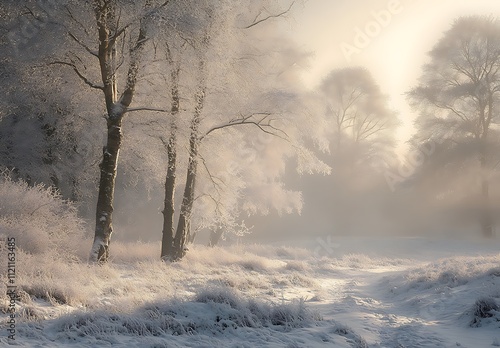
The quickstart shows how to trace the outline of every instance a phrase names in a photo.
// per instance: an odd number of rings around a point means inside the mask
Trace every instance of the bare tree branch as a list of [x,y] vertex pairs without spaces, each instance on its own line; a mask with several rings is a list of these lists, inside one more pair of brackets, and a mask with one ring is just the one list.
[[104,89],[104,86],[96,84],[92,82],[80,72],[74,63],[72,63],[61,61],[55,61],[48,64],[51,65],[65,65],[71,67],[75,72],[80,79],[86,84],[92,88],[102,90]]
[[277,18],[282,16],[288,13],[291,9],[295,3],[295,1],[293,1],[288,8],[288,9],[280,13],[273,15],[269,15],[266,17],[259,20],[256,20],[257,16],[252,24],[249,25],[243,28],[244,29],[248,29],[253,27],[261,23],[273,18]]
[[128,23],[123,26],[123,27],[119,29],[110,37],[110,41],[114,41],[115,40],[125,32],[127,28],[138,21],[151,15],[155,12],[161,9],[166,6],[167,6],[170,1],[171,0],[168,0],[164,2],[164,3],[153,9],[148,11],[144,14],[133,19]]
[[198,154],[199,158],[200,158],[212,184],[217,193],[220,198],[221,194],[222,193],[220,193],[222,189],[220,184],[216,182],[216,179],[220,182],[226,186],[227,186],[224,181],[220,178],[214,176],[210,171],[204,158],[201,154]]
[[90,34],[88,30],[87,31],[87,26],[83,25],[73,14],[69,8],[68,5],[65,5],[65,8],[69,15],[72,20],[79,25],[82,30],[89,36],[90,36]]
[[170,113],[171,110],[167,109],[154,108],[150,107],[137,107],[133,108],[129,108],[125,111],[128,112],[146,111],[157,112],[163,112]]
[[[230,120],[229,122],[218,125],[211,128],[203,135],[199,139],[200,142],[207,136],[214,131],[230,127],[241,125],[253,125],[259,128],[263,132],[288,141],[288,136],[286,132],[276,127],[272,126],[268,118],[272,113],[253,113],[253,114]],[[253,119],[256,116],[264,116],[257,120]],[[267,120],[269,122],[263,122]]]
[[98,54],[97,52],[92,50],[85,44],[74,35],[73,33],[69,32],[68,31],[68,35],[76,42],[81,46],[89,53],[94,56],[98,58]]

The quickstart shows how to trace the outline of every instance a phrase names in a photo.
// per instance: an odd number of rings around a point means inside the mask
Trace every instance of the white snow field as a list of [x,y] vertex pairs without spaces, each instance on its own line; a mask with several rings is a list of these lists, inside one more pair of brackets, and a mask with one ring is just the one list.
[[[2,298],[2,322],[0,346],[41,347],[246,347],[464,347],[475,348],[500,346],[500,241],[433,240],[418,238],[342,238],[328,237],[300,244],[309,247],[243,245],[211,248],[194,245],[182,262],[167,264],[157,260],[159,244],[112,244],[114,258],[110,264],[103,266],[92,266],[78,260],[47,254],[34,256],[17,251],[16,282],[20,300],[16,305],[17,317],[15,341],[7,339],[7,296]],[[1,291],[5,294],[5,274],[3,274]]]

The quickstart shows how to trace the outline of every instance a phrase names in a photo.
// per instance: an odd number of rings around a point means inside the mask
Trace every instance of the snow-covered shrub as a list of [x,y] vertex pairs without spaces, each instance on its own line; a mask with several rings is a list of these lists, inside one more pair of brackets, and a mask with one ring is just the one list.
[[250,271],[256,271],[260,273],[264,273],[269,270],[272,266],[271,262],[267,259],[266,258],[251,254],[250,257],[246,257],[239,260],[238,264],[244,269]]
[[288,327],[296,327],[301,326],[301,322],[311,320],[321,320],[320,315],[311,312],[306,308],[304,299],[296,299],[290,303],[271,306],[271,310],[269,314],[269,322],[273,325],[280,325]]
[[500,319],[500,306],[496,303],[495,299],[488,297],[484,297],[477,300],[473,306],[472,311],[472,315],[473,317],[470,324],[471,327],[477,327],[481,326],[482,319],[484,319],[496,317],[498,322]]
[[311,257],[311,253],[309,249],[294,247],[282,246],[275,249],[275,252],[278,257],[282,259],[295,260],[303,260],[307,259]]
[[[499,271],[498,266],[500,259],[500,255],[485,257],[458,257],[439,260],[428,264],[423,267],[414,268],[403,276],[397,276],[397,279],[389,280],[393,285],[389,287],[390,291],[398,294],[405,293],[409,291],[416,291],[459,287],[486,276],[491,277],[496,277]],[[395,286],[398,290],[393,290]]]
[[310,271],[310,267],[308,267],[307,263],[303,261],[291,260],[287,262],[285,268],[287,270],[303,272],[307,272]]
[[[53,253],[39,254],[34,255],[18,249],[17,255],[16,270],[16,283],[18,292],[25,293],[34,299],[44,300],[54,305],[65,304],[72,305],[87,304],[92,302],[96,290],[92,283],[94,277],[99,276],[110,278],[109,273],[106,267],[101,267],[93,271],[86,264],[78,262],[69,262],[65,259],[56,259]],[[21,303],[29,305],[31,301],[21,298]]]
[[307,301],[312,302],[322,301],[328,298],[328,293],[325,289],[320,286],[316,286],[314,290],[314,296]]
[[233,290],[229,288],[218,287],[202,289],[196,296],[195,302],[222,304],[234,309],[238,310],[238,322],[239,326],[267,326],[271,325],[275,326],[296,327],[301,326],[304,321],[314,321],[321,320],[320,316],[306,308],[304,299],[298,299],[286,304],[268,304],[252,299],[247,301],[243,299]]
[[19,314],[19,317],[26,321],[39,321],[45,319],[45,316],[41,313],[40,312],[36,306],[31,305],[27,305],[22,307]]
[[0,238],[15,237],[17,247],[27,253],[34,254],[51,253],[56,256],[73,257],[81,252],[82,241],[85,236],[83,220],[78,217],[76,209],[71,203],[62,199],[52,188],[41,185],[31,186],[22,181],[12,181],[6,173],[0,173]]
[[[75,207],[69,202],[62,200],[60,196],[50,188],[41,185],[31,186],[22,181],[12,181],[7,174],[3,171],[0,175],[0,252],[5,252],[5,239],[10,238],[15,238],[16,248],[16,283],[19,294],[26,294],[22,299],[24,313],[21,318],[31,319],[38,317],[28,308],[31,297],[46,300],[53,303],[83,303],[87,294],[82,294],[81,287],[77,282],[67,282],[66,279],[77,278],[75,273],[76,261],[86,258],[90,245],[85,243],[84,223],[77,215]],[[0,299],[2,303],[6,303],[8,299],[6,292],[6,272],[0,274]]]
[[195,297],[195,302],[208,303],[213,303],[226,304],[233,308],[241,308],[243,307],[241,298],[231,289],[226,287],[216,287],[212,288],[206,288],[199,291]]
[[284,273],[282,274],[276,275],[272,277],[273,283],[280,287],[285,286],[289,286],[298,287],[296,286],[305,287],[314,287],[318,286],[317,282],[313,278],[308,275],[293,271],[293,272]]

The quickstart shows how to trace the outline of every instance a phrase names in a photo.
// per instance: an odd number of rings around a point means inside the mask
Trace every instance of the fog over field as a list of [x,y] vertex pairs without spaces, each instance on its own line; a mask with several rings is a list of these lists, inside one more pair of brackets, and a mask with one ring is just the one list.
[[369,0],[136,0],[21,0],[0,2],[0,345],[31,347],[101,346],[190,347],[500,347],[500,3],[493,0]]

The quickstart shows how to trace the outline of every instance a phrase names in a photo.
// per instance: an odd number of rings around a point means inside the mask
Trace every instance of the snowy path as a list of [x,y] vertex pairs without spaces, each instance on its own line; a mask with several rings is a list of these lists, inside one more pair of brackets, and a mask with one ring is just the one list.
[[[499,346],[500,324],[496,333],[487,328],[472,328],[467,325],[467,318],[463,318],[467,307],[457,305],[456,301],[465,302],[469,297],[471,305],[475,291],[468,286],[463,289],[452,289],[445,287],[441,289],[430,289],[430,295],[420,294],[413,296],[390,289],[389,281],[408,272],[408,265],[391,269],[347,270],[343,272],[344,279],[323,278],[318,280],[328,292],[330,300],[313,305],[323,316],[325,320],[333,320],[349,327],[355,333],[364,339],[368,347],[375,348],[420,348],[456,347],[473,348]],[[498,279],[495,284],[489,284],[495,287],[500,286]],[[353,347],[361,346],[352,342]]]
[[[349,273],[351,279],[345,282],[345,286],[339,294],[338,288],[331,290],[333,301],[327,304],[320,304],[320,309],[324,314],[324,319],[331,319],[342,323],[351,328],[366,341],[369,347],[446,347],[442,340],[426,326],[424,321],[416,317],[408,315],[392,304],[387,302],[380,296],[375,296],[377,292],[374,285],[380,281],[386,275],[396,271],[388,272],[358,271]],[[335,285],[336,281],[331,281],[331,285]],[[325,280],[325,284],[329,283]]]

